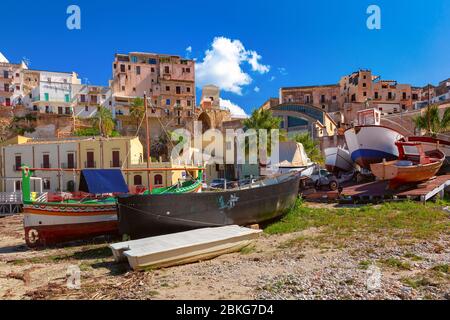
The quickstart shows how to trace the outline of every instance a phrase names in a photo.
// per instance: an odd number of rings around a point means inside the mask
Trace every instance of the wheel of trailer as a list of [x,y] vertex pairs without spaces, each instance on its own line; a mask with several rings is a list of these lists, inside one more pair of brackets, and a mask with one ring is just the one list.
[[335,190],[338,188],[338,183],[335,181],[331,181],[329,184],[329,186],[330,190],[334,191]]

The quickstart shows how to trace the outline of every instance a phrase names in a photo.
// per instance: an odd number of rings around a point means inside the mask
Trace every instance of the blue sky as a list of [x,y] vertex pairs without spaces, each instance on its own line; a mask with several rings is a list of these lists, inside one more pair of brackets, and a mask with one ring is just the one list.
[[[197,59],[198,64],[202,65],[209,49],[210,61],[202,66],[202,81],[226,81],[228,89],[222,91],[222,97],[242,107],[248,112],[262,104],[269,96],[277,97],[279,87],[288,86],[336,83],[341,76],[360,68],[369,68],[384,78],[417,85],[435,83],[450,76],[450,1],[446,0],[346,0],[334,1],[328,0],[306,1],[301,0],[253,1],[140,1],[108,1],[61,0],[57,1],[9,1],[2,4],[2,35],[0,51],[12,62],[27,58],[31,61],[31,68],[61,71],[75,71],[92,84],[106,85],[111,76],[111,65],[115,53],[137,51],[177,54]],[[81,30],[68,30],[66,26],[66,9],[71,3],[81,7]],[[381,30],[369,30],[366,26],[366,9],[371,3],[381,7]],[[225,54],[226,61],[224,65],[226,72],[224,78],[210,72],[216,70],[212,63],[220,63]],[[216,37],[221,37],[223,46],[216,50],[212,46]],[[248,62],[252,56],[256,58],[256,69]],[[239,60],[227,55],[238,52]],[[192,47],[191,53],[185,50]]]

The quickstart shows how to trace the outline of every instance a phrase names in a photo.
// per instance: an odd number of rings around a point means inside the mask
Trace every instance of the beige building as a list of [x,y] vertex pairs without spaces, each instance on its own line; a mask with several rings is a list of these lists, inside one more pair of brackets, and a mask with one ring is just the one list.
[[[140,185],[148,186],[148,176],[153,187],[162,187],[174,184],[185,175],[184,171],[158,170],[152,171],[148,174],[146,170],[147,165],[143,157],[143,149],[142,145],[137,137],[100,138],[75,138],[62,140],[58,139],[42,141],[19,137],[3,142],[1,147],[0,172],[3,179],[1,185],[2,191],[9,192],[21,189],[20,179],[21,175],[20,166],[27,165],[33,168],[50,169],[69,169],[64,171],[52,170],[37,170],[35,176],[43,178],[43,191],[78,191],[80,173],[78,169],[90,169],[113,168],[122,169],[126,181],[129,186]],[[179,166],[169,163],[154,162],[150,164],[150,168],[183,168]],[[40,191],[39,183],[34,181],[32,187],[32,191]],[[192,176],[196,176],[197,172],[192,172]]]

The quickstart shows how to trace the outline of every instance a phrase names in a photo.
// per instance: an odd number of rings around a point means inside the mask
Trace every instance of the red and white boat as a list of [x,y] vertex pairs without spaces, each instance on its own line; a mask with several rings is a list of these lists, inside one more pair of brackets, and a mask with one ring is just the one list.
[[398,160],[390,161],[386,161],[371,164],[370,168],[373,174],[378,178],[382,180],[389,180],[389,188],[393,189],[406,184],[415,184],[426,181],[433,177],[440,169],[446,156],[439,150],[424,151],[423,146],[420,142],[409,142],[399,141],[394,144],[397,146],[399,152],[399,156]]

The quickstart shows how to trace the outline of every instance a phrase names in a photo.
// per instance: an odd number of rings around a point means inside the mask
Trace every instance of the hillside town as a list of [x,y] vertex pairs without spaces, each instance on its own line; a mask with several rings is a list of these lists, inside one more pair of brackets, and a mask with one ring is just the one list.
[[[26,61],[11,62],[0,52],[0,235],[0,298],[11,299],[391,299],[449,299],[448,284],[448,188],[450,184],[450,78],[419,86],[384,78],[370,69],[349,70],[332,84],[280,87],[278,96],[269,96],[244,117],[221,103],[221,89],[215,82],[198,87],[196,76],[196,60],[175,55],[139,52],[115,53],[111,60],[111,76],[107,86],[89,84],[77,71],[32,70]],[[252,139],[246,144],[246,135],[253,131],[260,140],[264,129],[280,135],[270,137],[271,149],[253,145],[259,153],[254,162],[239,162],[238,141],[243,135],[244,157],[251,159]],[[205,141],[195,144],[197,124],[201,134],[231,135],[232,139],[214,141],[223,148],[197,160],[194,155],[208,148]],[[188,143],[187,161],[181,161],[177,144]],[[214,160],[228,153],[233,161],[221,163]],[[177,135],[179,128],[194,132],[194,136]]]

